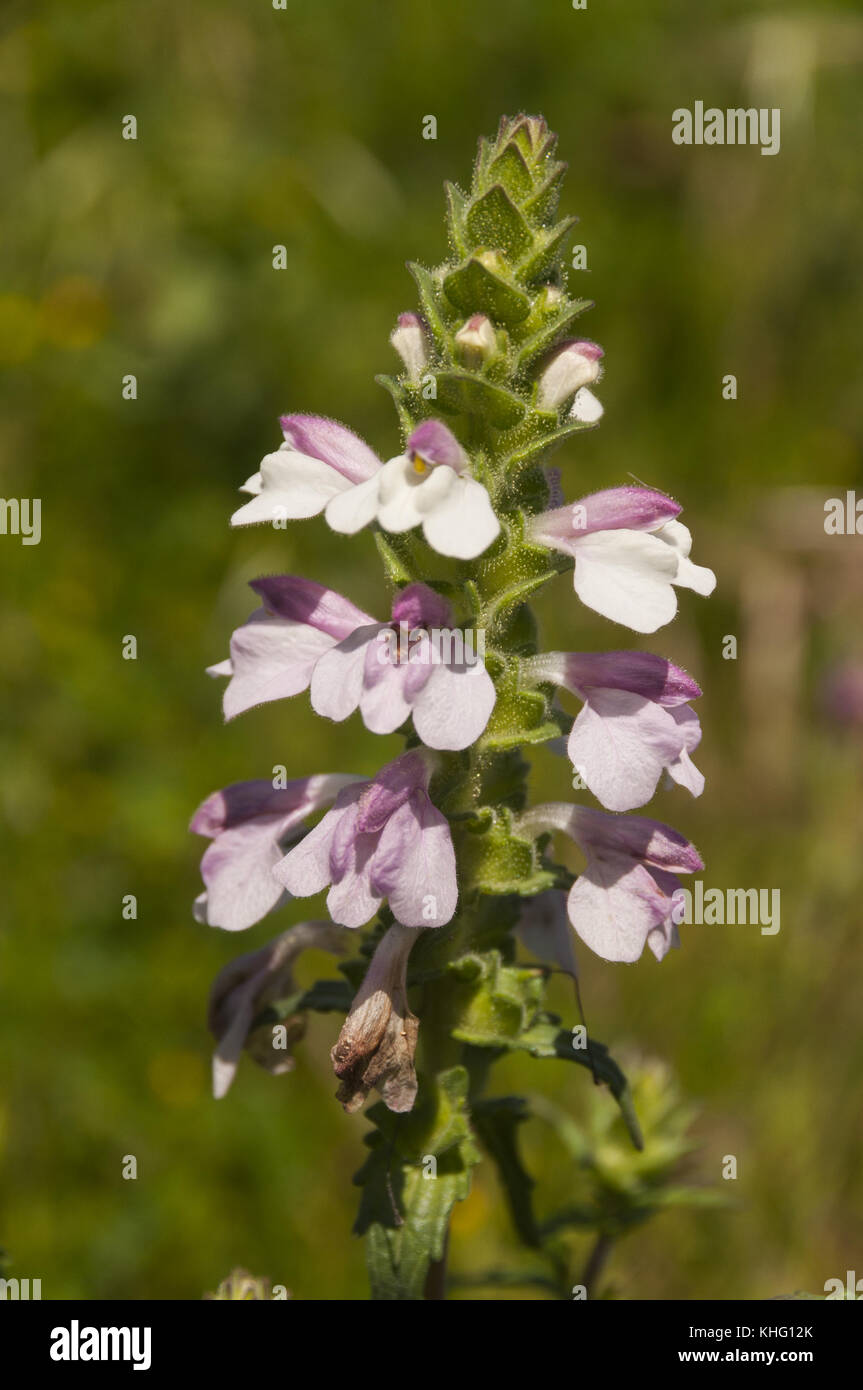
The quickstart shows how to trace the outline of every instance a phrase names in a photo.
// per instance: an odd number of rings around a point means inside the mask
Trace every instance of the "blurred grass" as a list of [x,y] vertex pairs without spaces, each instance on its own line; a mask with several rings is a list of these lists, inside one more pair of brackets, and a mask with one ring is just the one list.
[[[198,1297],[239,1263],[306,1298],[364,1298],[362,1249],[349,1233],[364,1122],[336,1106],[327,1055],[334,1021],[316,1019],[294,1074],[276,1081],[246,1065],[228,1100],[209,1099],[204,995],[220,964],[278,928],[266,921],[237,943],[191,922],[200,845],[185,835],[190,811],[213,788],[272,769],[373,771],[400,742],[315,720],[305,698],[253,712],[225,730],[205,665],[225,655],[230,629],[254,607],[244,581],[275,569],[323,579],[375,612],[384,597],[370,534],[338,543],[319,520],[276,534],[229,532],[236,487],[278,441],[277,414],[298,409],[332,415],[353,425],[386,457],[398,444],[390,402],[371,377],[394,366],[387,336],[398,311],[415,306],[404,260],[442,258],[442,179],[467,179],[477,136],[520,108],[545,113],[571,166],[564,208],[578,213],[590,270],[576,275],[598,306],[581,322],[606,348],[603,427],[558,458],[569,496],[636,477],[680,496],[696,535],[696,558],[719,569],[719,592],[706,604],[684,593],[681,619],[650,645],[691,667],[703,685],[705,797],[664,794],[654,812],[692,835],[705,855],[707,885],[781,887],[782,931],[690,926],[673,958],[627,970],[581,955],[589,1024],[614,1050],[626,1042],[671,1061],[687,1094],[700,1100],[698,1177],[718,1182],[725,1153],[739,1157],[732,1211],[668,1213],[633,1238],[610,1272],[622,1297],[761,1297],[822,1284],[859,1263],[863,1218],[858,1083],[863,1060],[856,982],[861,970],[860,735],[826,727],[815,699],[824,661],[861,650],[848,570],[822,557],[821,606],[805,615],[797,720],[781,788],[751,762],[761,736],[740,694],[751,652],[740,594],[747,556],[776,544],[763,536],[764,499],[794,483],[836,496],[859,479],[860,391],[853,359],[860,316],[863,19],[857,6],[611,1],[576,13],[564,1],[440,0],[434,5],[248,7],[216,0],[147,4],[9,0],[0,19],[0,127],[5,233],[0,256],[0,479],[3,495],[44,499],[41,545],[0,537],[4,669],[0,790],[4,887],[0,1240],[20,1277],[42,1277],[44,1297]],[[782,153],[773,159],[747,148],[681,149],[670,143],[671,110],[694,103],[782,106]],[[486,1170],[455,1221],[455,1268],[466,1271],[513,1259],[513,1240]],[[626,644],[576,604],[562,586],[539,603],[549,647]],[[586,1078],[519,1058],[502,1067],[497,1086],[543,1091],[578,1114]],[[528,1146],[542,1180],[565,1197],[566,1170],[539,1130]],[[565,766],[538,755],[537,794],[567,795]],[[721,377],[738,375],[739,400],[722,400]],[[739,660],[722,660],[724,634],[739,636]],[[121,1180],[123,1155],[138,1156],[138,1181]],[[438,140],[420,139],[423,115],[438,116]],[[138,376],[138,401],[120,398],[124,374]],[[121,897],[138,895],[138,920],[122,920]],[[137,635],[138,661],[121,660],[123,635]],[[137,142],[119,138],[127,113],[138,117]],[[273,245],[287,246],[288,270],[271,270]]]

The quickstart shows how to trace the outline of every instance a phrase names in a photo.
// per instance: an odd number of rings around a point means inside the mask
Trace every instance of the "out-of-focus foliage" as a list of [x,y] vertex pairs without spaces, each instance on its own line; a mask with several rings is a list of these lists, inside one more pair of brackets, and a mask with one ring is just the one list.
[[[477,136],[519,109],[544,112],[571,166],[562,211],[578,213],[589,269],[572,273],[598,306],[579,323],[606,348],[603,425],[558,456],[569,496],[636,478],[678,495],[720,588],[707,603],[683,593],[681,620],[649,645],[692,670],[703,686],[705,797],[668,792],[650,809],[699,843],[709,886],[781,888],[782,928],[684,926],[682,951],[629,969],[580,956],[588,1023],[613,1047],[626,1039],[673,1064],[685,1094],[700,1101],[693,1171],[734,1200],[727,1208],[670,1210],[628,1237],[612,1277],[618,1297],[767,1297],[784,1288],[818,1289],[859,1262],[863,1226],[859,1008],[861,727],[830,723],[819,692],[837,663],[860,658],[860,563],[853,538],[824,538],[821,501],[855,486],[861,398],[854,357],[862,311],[860,270],[863,20],[856,5],[610,0],[577,12],[563,0],[438,0],[434,5],[195,0],[130,7],[113,0],[8,0],[0,20],[0,124],[5,232],[0,253],[0,492],[43,499],[41,544],[1,535],[3,691],[0,750],[4,906],[0,1234],[13,1276],[43,1279],[43,1297],[199,1297],[236,1265],[262,1272],[300,1299],[364,1297],[361,1244],[350,1236],[364,1119],[341,1114],[327,1056],[336,1024],[316,1016],[294,1072],[276,1080],[245,1065],[227,1100],[210,1100],[204,997],[219,966],[318,906],[298,903],[236,942],[191,921],[200,844],[185,836],[189,812],[215,787],[272,770],[373,772],[399,743],[314,719],[304,696],[221,727],[218,690],[202,669],[226,654],[229,631],[256,606],[244,583],[261,572],[297,571],[346,591],[362,608],[384,611],[372,536],[337,540],[319,519],[281,531],[229,532],[236,487],[278,441],[277,414],[301,409],[345,419],[387,457],[399,444],[391,403],[372,376],[396,365],[386,338],[398,312],[415,306],[404,260],[442,257],[442,179],[467,179]],[[670,112],[695,103],[782,108],[782,151],[673,145]],[[453,1223],[455,1272],[511,1264],[515,1241],[488,1164]],[[583,1070],[519,1056],[500,1065],[500,1092],[530,1090],[583,1119],[593,1098]],[[563,581],[541,601],[547,646],[590,647],[600,629]],[[533,1172],[565,1203],[566,1158],[531,1124],[524,1145]],[[566,796],[566,764],[538,754],[536,792]],[[303,964],[303,983],[333,968],[323,956]],[[573,999],[561,982],[558,1011],[575,1022]],[[138,140],[120,138],[124,115],[137,116]],[[121,398],[124,375],[138,377],[138,400]],[[725,374],[737,375],[738,400],[722,399]],[[437,116],[437,140],[420,137],[425,115]],[[725,1156],[737,1156],[737,1181],[722,1181]],[[287,270],[272,269],[273,246],[287,247]],[[138,638],[137,661],[120,656],[127,634]],[[722,659],[725,636],[738,637],[737,660]],[[137,896],[137,920],[121,915],[126,894]],[[122,1178],[125,1155],[137,1157],[137,1179]]]

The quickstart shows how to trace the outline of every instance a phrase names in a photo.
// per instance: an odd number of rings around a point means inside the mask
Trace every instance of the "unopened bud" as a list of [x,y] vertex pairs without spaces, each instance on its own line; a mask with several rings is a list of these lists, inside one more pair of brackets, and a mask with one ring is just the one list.
[[464,364],[471,367],[479,367],[495,353],[497,346],[496,335],[491,321],[484,314],[473,314],[455,334],[455,341],[458,346],[459,355]]
[[397,324],[390,337],[390,342],[402,360],[410,383],[415,385],[419,384],[422,375],[429,363],[425,328],[419,317],[413,313],[404,313],[399,316]]
[[540,409],[550,411],[555,410],[581,388],[597,381],[601,373],[602,348],[588,340],[572,340],[561,348],[543,372],[539,380],[537,403]]

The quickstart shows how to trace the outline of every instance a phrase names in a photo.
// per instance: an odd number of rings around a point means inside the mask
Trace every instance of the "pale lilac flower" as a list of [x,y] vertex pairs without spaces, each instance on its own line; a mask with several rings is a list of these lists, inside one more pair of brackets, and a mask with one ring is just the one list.
[[291,1047],[305,1033],[305,1013],[296,1013],[284,1021],[286,1047],[276,1047],[272,1026],[253,1027],[255,1020],[271,1003],[289,997],[294,993],[293,966],[298,956],[306,949],[324,950],[340,956],[346,952],[345,930],[328,922],[317,921],[297,924],[263,947],[234,959],[220,971],[212,985],[208,1013],[208,1026],[217,1042],[212,1061],[213,1092],[216,1099],[224,1097],[233,1082],[243,1050],[274,1076],[294,1069]]
[[426,330],[422,321],[414,312],[400,314],[396,327],[390,336],[390,342],[402,360],[408,380],[412,385],[418,385],[429,361],[428,355]]
[[438,420],[426,420],[412,432],[403,454],[391,459],[367,480],[333,498],[326,508],[326,520],[334,530],[351,535],[376,520],[384,530],[398,534],[422,525],[425,540],[440,554],[462,559],[475,559],[495,540],[501,529],[485,487],[471,476],[467,457],[452,433]]
[[333,590],[309,580],[284,574],[251,581],[250,587],[260,596],[263,606],[232,634],[229,659],[207,669],[210,675],[231,677],[223,698],[224,715],[229,720],[260,704],[294,695],[308,688],[317,662],[322,656],[358,630],[379,629],[374,619]]
[[533,837],[559,829],[571,837],[586,855],[588,864],[568,893],[569,920],[582,940],[597,954],[610,961],[633,962],[640,957],[646,943],[660,961],[671,947],[680,944],[672,915],[675,907],[673,894],[682,887],[675,874],[697,872],[705,867],[694,846],[676,831],[659,822],[639,816],[618,816],[594,809],[563,803],[551,803],[534,808],[519,817],[514,826],[516,834]]
[[530,681],[559,685],[585,701],[570,733],[567,748],[570,760],[590,791],[611,811],[627,811],[644,805],[652,796],[663,773],[698,797],[704,789],[704,778],[689,758],[701,737],[699,719],[687,702],[701,695],[700,687],[679,667],[653,654],[639,651],[615,651],[604,653],[548,653],[526,659],[521,666]]
[[643,633],[650,633],[672,620],[678,608],[673,586],[688,587],[705,596],[713,591],[717,579],[711,570],[694,565],[688,558],[692,539],[688,529],[675,519],[681,507],[664,493],[640,487],[624,486],[594,493],[575,503],[536,515],[529,524],[528,534],[535,543],[570,554],[575,560],[574,588],[581,601],[603,616]]
[[410,952],[418,937],[417,932],[395,923],[385,934],[379,943],[331,1054],[334,1070],[341,1083],[336,1096],[350,1114],[362,1105],[373,1086],[379,1090],[386,1106],[396,1114],[412,1110],[418,1087],[414,1063],[420,1021],[409,1009],[407,1001],[407,965]]
[[264,458],[259,471],[247,480],[240,490],[253,494],[252,500],[233,513],[230,524],[238,526],[266,523],[279,524],[288,519],[301,519],[318,515],[332,498],[371,477],[381,469],[381,461],[364,441],[345,426],[326,418],[298,414],[281,417],[284,442],[279,449]]
[[602,348],[588,340],[570,340],[558,349],[538,379],[537,405],[540,410],[554,411],[581,390],[596,382],[602,374],[601,361],[604,354]]
[[352,776],[335,774],[302,778],[288,782],[284,788],[274,788],[272,781],[261,779],[237,783],[211,795],[198,807],[189,829],[212,840],[200,863],[206,890],[195,902],[196,920],[230,931],[244,930],[261,919],[284,899],[282,889],[271,874],[284,852],[283,845],[303,832],[305,818],[332,802],[339,792],[360,780]]
[[446,924],[454,914],[458,895],[455,860],[448,820],[433,806],[427,791],[431,773],[429,755],[414,749],[386,765],[373,779],[341,790],[331,811],[275,866],[274,877],[295,897],[311,896],[331,884],[327,899],[330,916],[341,925],[356,928],[370,921],[386,897],[395,918],[407,927],[431,927]]
[[549,964],[557,966],[565,973],[577,979],[577,965],[574,951],[572,934],[568,920],[566,895],[562,890],[552,889],[539,894],[525,902],[516,928],[516,932],[523,946],[534,955]]
[[231,677],[224,696],[224,713],[229,719],[261,703],[290,696],[310,687],[312,706],[320,714],[340,722],[359,707],[365,726],[375,733],[393,733],[412,715],[417,734],[429,748],[459,750],[472,744],[484,730],[495,702],[495,689],[478,651],[452,625],[448,603],[423,583],[409,585],[394,597],[391,622],[380,623],[331,589],[291,575],[256,580],[251,585],[265,605],[231,636],[231,659],[209,669],[210,674]]

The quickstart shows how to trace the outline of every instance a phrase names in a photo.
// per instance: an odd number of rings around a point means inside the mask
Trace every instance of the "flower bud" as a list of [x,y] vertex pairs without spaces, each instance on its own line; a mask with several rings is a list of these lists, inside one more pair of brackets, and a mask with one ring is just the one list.
[[205,1300],[226,1301],[255,1301],[270,1300],[272,1296],[270,1279],[265,1277],[257,1278],[241,1268],[237,1268],[224,1280],[219,1285],[215,1292],[203,1295]]
[[561,348],[545,369],[539,379],[537,403],[539,409],[551,411],[555,410],[581,388],[595,382],[600,376],[603,351],[598,345],[588,340],[572,340]]
[[484,314],[473,314],[458,331],[455,336],[460,358],[466,366],[475,368],[480,366],[494,354],[497,348],[496,335],[491,321]]
[[390,342],[402,360],[410,383],[417,385],[428,365],[428,355],[425,329],[420,318],[415,313],[404,313],[399,316],[397,324],[390,337]]
[[389,1110],[398,1113],[409,1111],[413,1106],[417,1091],[417,1080],[414,1067],[419,1021],[408,1009],[406,978],[408,956],[418,936],[418,931],[394,924],[379,943],[338,1039],[331,1052],[334,1069],[341,1082],[337,1096],[349,1114],[363,1104],[371,1088],[376,1086]]

